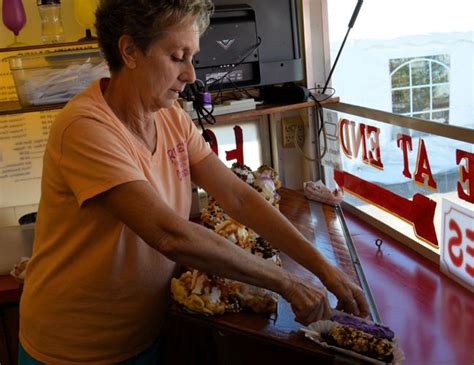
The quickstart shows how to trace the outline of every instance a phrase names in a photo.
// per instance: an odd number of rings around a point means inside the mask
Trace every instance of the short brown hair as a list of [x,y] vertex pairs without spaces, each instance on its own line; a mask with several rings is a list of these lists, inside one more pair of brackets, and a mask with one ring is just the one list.
[[132,37],[135,43],[143,53],[147,52],[151,43],[159,39],[162,33],[169,27],[178,23],[183,19],[189,16],[194,17],[201,33],[207,28],[213,8],[212,0],[101,0],[96,12],[96,21],[95,25],[97,32],[99,45],[112,72],[120,70],[123,65],[123,61],[118,46],[118,41],[122,35],[128,35]]

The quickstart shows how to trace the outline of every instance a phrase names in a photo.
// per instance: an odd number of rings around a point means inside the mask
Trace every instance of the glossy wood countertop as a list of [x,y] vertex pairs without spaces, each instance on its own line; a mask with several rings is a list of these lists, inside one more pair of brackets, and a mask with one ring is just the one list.
[[[199,315],[186,313],[174,303],[171,314],[180,318],[245,336],[253,337],[258,341],[267,342],[294,350],[314,354],[316,358],[333,362],[335,357],[344,359],[344,363],[359,364],[358,360],[341,355],[337,355],[319,346],[307,339],[299,330],[303,325],[296,322],[289,303],[280,297],[278,305],[278,312],[275,318],[251,313],[231,313],[210,317],[204,317]],[[311,209],[308,202],[302,193],[286,189],[280,191],[282,198],[280,210],[310,242],[314,244],[328,259],[339,267],[351,277],[355,282],[359,283],[345,240],[340,222],[333,207],[315,203]],[[319,283],[318,279],[308,271],[297,264],[287,256],[283,254],[281,256],[284,268],[301,276],[314,283]],[[331,293],[330,299],[331,307],[335,307],[336,301]]]
[[[352,237],[384,323],[394,329],[399,338],[406,357],[405,365],[474,365],[474,341],[471,333],[474,326],[474,295],[439,272],[439,268],[427,260],[361,220],[345,212],[347,223]],[[303,337],[297,330],[302,326],[294,321],[288,302],[280,299],[277,320],[254,314],[227,314],[223,316],[208,318],[187,314],[174,307],[173,314],[184,321],[197,323],[233,331],[237,334],[276,344],[280,346],[321,355],[323,359],[328,358],[320,364],[331,363],[332,356],[319,347]],[[301,232],[322,250],[327,257],[341,266],[352,278],[356,279],[353,265],[348,261],[347,248],[336,244],[344,239],[339,220],[332,207],[320,205],[312,212],[302,194],[284,189],[282,193],[283,199],[280,209]],[[0,304],[18,302],[21,295],[21,287],[11,276],[0,276]],[[297,265],[287,257],[283,256],[284,266],[291,269]],[[375,246],[374,240],[380,237],[384,242],[380,252]],[[302,268],[300,274],[311,280],[316,279]]]
[[0,304],[11,303],[18,303],[20,299],[22,291],[22,286],[12,276],[8,275],[0,275]]
[[[365,222],[348,212],[344,212],[345,218],[365,273],[384,323],[391,327],[400,339],[401,346],[405,353],[406,360],[402,365],[474,365],[474,294],[440,272],[439,266],[431,262],[377,229],[371,227]],[[374,243],[376,239],[382,239],[383,243],[379,251]]]

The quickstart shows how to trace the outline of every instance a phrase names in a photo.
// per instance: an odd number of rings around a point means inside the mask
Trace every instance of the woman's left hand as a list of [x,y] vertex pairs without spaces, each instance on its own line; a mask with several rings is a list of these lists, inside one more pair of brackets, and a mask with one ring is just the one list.
[[338,301],[336,309],[345,311],[345,312],[353,314],[363,318],[369,314],[367,301],[366,301],[364,293],[360,287],[355,284],[339,269],[333,266],[322,281],[329,291],[330,291],[337,297]]

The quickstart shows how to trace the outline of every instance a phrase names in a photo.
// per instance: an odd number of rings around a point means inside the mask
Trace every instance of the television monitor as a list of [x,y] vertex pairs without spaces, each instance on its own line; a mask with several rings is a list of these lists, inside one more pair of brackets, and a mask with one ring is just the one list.
[[193,61],[196,71],[197,78],[206,83],[210,89],[226,89],[234,87],[254,87],[300,81],[304,78],[299,24],[298,7],[298,0],[214,0],[215,10],[208,30],[202,35],[200,45],[200,52],[195,56]]

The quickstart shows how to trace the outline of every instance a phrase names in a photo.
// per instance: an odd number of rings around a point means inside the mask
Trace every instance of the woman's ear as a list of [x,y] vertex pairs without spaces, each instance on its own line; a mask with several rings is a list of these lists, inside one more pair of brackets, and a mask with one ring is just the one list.
[[119,39],[118,44],[121,56],[123,60],[125,66],[133,70],[136,66],[136,56],[137,48],[132,38],[128,35],[122,35]]

